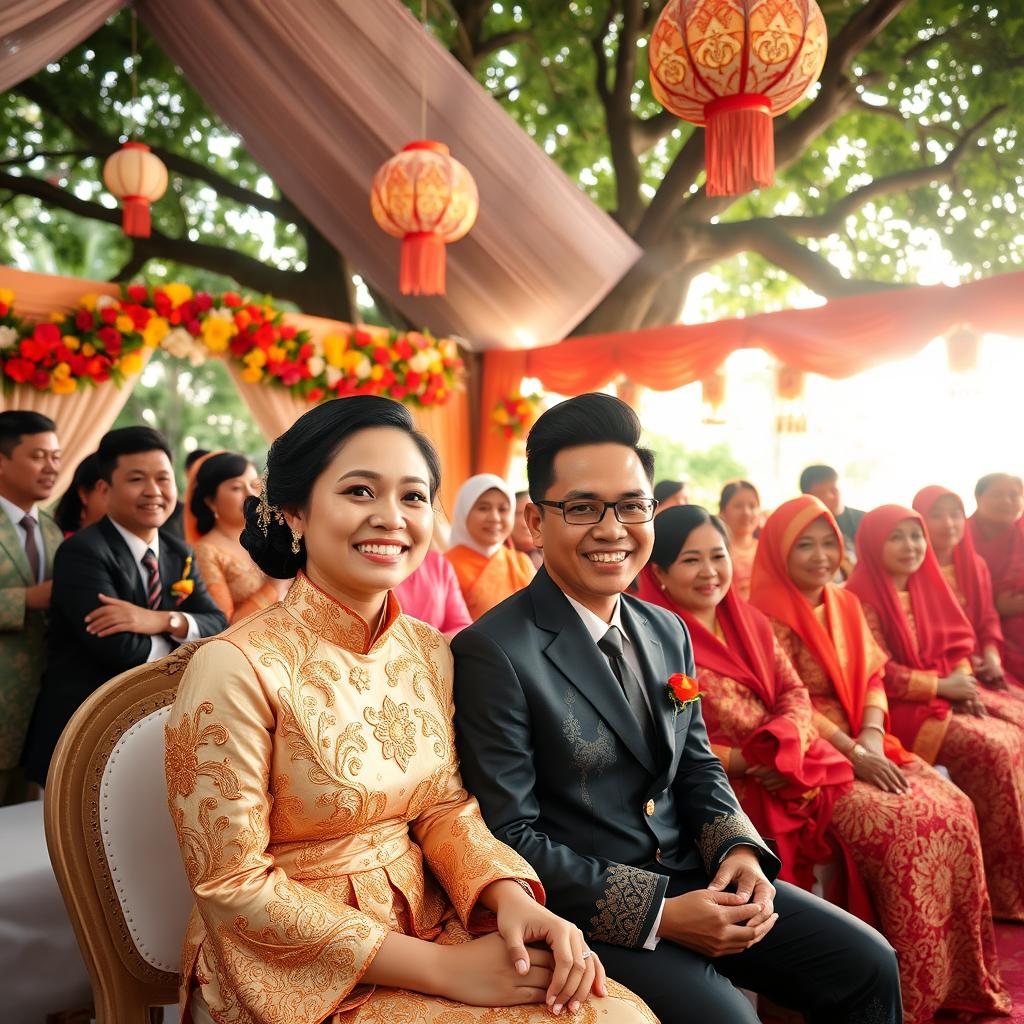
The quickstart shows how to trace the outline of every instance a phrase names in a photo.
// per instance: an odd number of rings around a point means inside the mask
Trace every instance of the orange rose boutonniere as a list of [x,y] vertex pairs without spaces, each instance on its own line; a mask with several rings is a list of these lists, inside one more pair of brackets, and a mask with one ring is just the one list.
[[700,699],[701,695],[698,682],[694,679],[682,673],[676,673],[670,677],[666,689],[669,697],[675,708],[677,713],[683,711],[690,704]]
[[193,558],[190,554],[186,559],[182,578],[171,584],[170,591],[177,599],[178,606],[183,602],[193,593],[195,584],[193,579],[189,578],[191,570]]

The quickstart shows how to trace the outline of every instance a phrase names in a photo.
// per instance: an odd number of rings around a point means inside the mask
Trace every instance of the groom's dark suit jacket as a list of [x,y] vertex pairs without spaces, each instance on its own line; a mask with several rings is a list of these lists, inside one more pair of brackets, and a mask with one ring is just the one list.
[[463,778],[468,790],[478,798],[490,830],[531,862],[544,884],[551,909],[579,925],[591,940],[642,947],[652,929],[671,873],[698,869],[713,874],[724,854],[739,843],[756,846],[765,872],[773,878],[780,864],[740,809],[720,763],[710,748],[698,701],[677,712],[666,688],[673,673],[696,675],[689,636],[679,617],[626,595],[620,597],[622,624],[637,652],[660,740],[651,751],[609,665],[574,608],[542,568],[529,587],[505,601],[454,638],[456,726]]
[[[46,668],[22,759],[30,778],[44,785],[50,761],[60,734],[80,704],[106,680],[145,662],[151,649],[151,636],[123,632],[102,638],[86,633],[85,616],[100,605],[97,594],[103,593],[146,608],[145,588],[136,561],[116,527],[106,517],[67,539],[58,549],[54,564]],[[182,577],[191,548],[173,534],[159,530],[159,568],[163,592],[160,610],[177,610],[192,615],[202,636],[211,636],[227,628],[227,619],[208,593],[194,558],[188,575],[194,582],[194,592],[179,604],[169,586]]]

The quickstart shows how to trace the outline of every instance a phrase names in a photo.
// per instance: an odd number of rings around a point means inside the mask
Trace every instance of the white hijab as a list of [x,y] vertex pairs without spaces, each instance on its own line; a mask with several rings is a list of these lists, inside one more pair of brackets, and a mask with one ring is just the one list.
[[468,515],[483,494],[492,489],[499,490],[508,500],[514,510],[516,502],[515,493],[504,479],[494,474],[479,474],[468,479],[459,489],[454,506],[450,539],[450,547],[465,546],[489,558],[501,547],[501,543],[486,547],[482,546],[471,537],[467,528]]

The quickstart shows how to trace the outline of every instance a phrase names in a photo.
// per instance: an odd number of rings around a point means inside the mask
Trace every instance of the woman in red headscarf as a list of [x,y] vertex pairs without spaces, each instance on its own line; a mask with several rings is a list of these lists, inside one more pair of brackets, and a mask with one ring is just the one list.
[[1015,678],[1024,681],[1024,516],[1024,485],[1020,477],[1004,473],[992,473],[979,479],[975,488],[976,512],[969,519],[968,526],[975,548],[990,570],[995,604],[1000,616],[1004,643],[1003,660],[1007,669]]
[[935,555],[928,547],[925,524],[919,512],[888,504],[866,514],[858,534],[858,563],[846,587],[861,599],[872,633],[886,653],[885,686],[890,702],[893,730],[902,742],[929,762],[945,765],[957,786],[969,795],[977,810],[993,911],[997,917],[1024,922],[1024,738],[1024,732],[1013,724],[988,715],[970,662],[977,641],[973,628],[946,583]]
[[[763,833],[777,841],[786,879],[809,887],[813,865],[844,860],[848,886],[840,900],[854,912],[870,918],[872,901],[882,930],[898,951],[906,1022],[924,1024],[940,1008],[1000,1013],[1010,1005],[999,979],[976,825],[969,800],[927,766],[903,752],[905,775],[884,757],[859,763],[844,755],[855,743],[845,732],[841,743],[833,720],[818,713],[764,614],[731,593],[731,560],[721,523],[701,508],[687,506],[665,512],[655,520],[655,542],[650,564],[641,575],[640,596],[680,614],[690,630],[703,698],[702,706],[709,737],[745,810]],[[847,701],[858,722],[862,720],[866,686]],[[883,661],[861,619],[862,648],[874,653],[878,668]],[[950,874],[946,859],[955,858],[956,869]],[[937,889],[927,883],[932,876],[942,880]],[[840,604],[855,606],[855,599],[840,599]]]
[[979,690],[979,698],[989,713],[1024,728],[1024,686],[1003,668],[1004,641],[999,614],[993,599],[991,575],[985,561],[976,553],[973,538],[966,526],[966,516],[962,501],[954,492],[939,486],[930,486],[921,490],[914,499],[913,507],[925,520],[929,541],[945,580],[975,632],[975,646],[970,658],[975,677],[983,685]]
[[751,604],[770,617],[775,636],[809,691],[818,734],[849,760],[856,777],[852,790],[835,803],[832,826],[845,840],[874,899],[882,931],[898,951],[906,1021],[911,1024],[928,1023],[939,1008],[977,1013],[1008,1013],[1011,1003],[1000,977],[976,818],[969,799],[919,758],[907,752],[888,729],[887,705],[882,678],[885,658],[871,634],[857,597],[831,582],[843,556],[843,541],[833,516],[817,498],[806,494],[777,508],[762,530],[752,578]]

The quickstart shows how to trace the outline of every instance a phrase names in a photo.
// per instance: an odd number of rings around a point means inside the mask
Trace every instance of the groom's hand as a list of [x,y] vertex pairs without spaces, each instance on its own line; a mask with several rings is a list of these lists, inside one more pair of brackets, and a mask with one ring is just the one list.
[[775,888],[764,874],[756,852],[751,846],[739,845],[728,852],[721,862],[715,876],[708,886],[711,891],[723,891],[732,886],[741,903],[759,904],[763,907],[762,913],[747,923],[751,926],[756,927],[767,921],[774,913]]
[[763,917],[763,907],[758,903],[746,903],[738,894],[704,889],[665,899],[659,933],[659,938],[668,939],[710,958],[739,953],[757,943],[773,926],[779,915],[773,913],[756,926],[752,922]]

